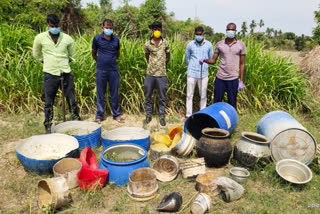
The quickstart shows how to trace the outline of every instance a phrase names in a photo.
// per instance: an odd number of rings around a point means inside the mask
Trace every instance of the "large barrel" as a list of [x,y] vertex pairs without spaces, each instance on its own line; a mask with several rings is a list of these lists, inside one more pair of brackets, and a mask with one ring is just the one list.
[[121,127],[114,129],[110,130],[106,130],[102,132],[102,138],[101,142],[105,149],[106,148],[112,145],[118,144],[129,143],[135,144],[142,147],[146,150],[148,151],[150,144],[150,131],[139,127]]
[[99,165],[99,169],[105,169],[109,170],[109,182],[114,182],[115,185],[120,186],[125,185],[129,180],[129,176],[133,170],[146,167],[149,167],[149,163],[147,157],[147,151],[142,147],[134,144],[128,143],[122,144],[115,144],[108,147],[102,151],[101,155],[101,159]]
[[87,147],[96,148],[96,147],[100,147],[101,143],[101,127],[102,126],[97,123],[86,121],[69,121],[58,124],[52,127],[52,131],[55,133],[61,133],[69,135],[74,137],[78,140],[79,144],[79,150],[81,150]]
[[202,134],[201,131],[205,128],[218,128],[226,130],[230,132],[230,133],[234,130],[237,125],[238,121],[238,116],[236,110],[230,104],[222,102],[218,102],[207,107],[195,113],[189,117],[187,119],[184,126],[184,131],[191,134],[195,138],[196,138],[198,141]]
[[283,111],[274,111],[268,113],[262,117],[259,121],[257,125],[257,132],[271,139],[270,148],[271,152],[271,156],[274,161],[278,161],[284,159],[294,159],[308,165],[310,163],[311,163],[316,153],[316,147],[317,143],[311,134],[297,121],[289,114]]

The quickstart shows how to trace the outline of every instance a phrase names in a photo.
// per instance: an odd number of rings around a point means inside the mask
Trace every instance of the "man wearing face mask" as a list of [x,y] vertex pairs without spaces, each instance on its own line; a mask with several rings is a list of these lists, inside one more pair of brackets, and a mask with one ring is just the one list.
[[212,43],[204,39],[204,31],[203,27],[199,26],[195,28],[195,39],[188,43],[185,53],[185,58],[187,65],[187,86],[186,109],[186,118],[192,115],[194,89],[197,83],[198,84],[199,92],[201,98],[200,101],[200,110],[206,107],[207,101],[207,95],[208,73],[208,64],[199,65],[199,59],[206,58],[212,58],[213,54]]
[[166,65],[170,58],[170,50],[168,41],[161,37],[162,28],[162,24],[158,21],[154,21],[151,26],[152,36],[149,41],[145,42],[145,57],[148,64],[147,69],[147,74],[144,82],[145,96],[145,105],[146,115],[145,124],[148,124],[152,119],[152,104],[151,97],[154,89],[156,85],[157,86],[160,97],[159,113],[160,125],[165,126],[166,125],[165,116],[165,104],[167,85],[166,69]]
[[104,104],[106,88],[108,82],[109,86],[110,97],[113,119],[120,123],[125,123],[124,119],[120,115],[120,107],[118,97],[118,93],[119,83],[120,79],[116,61],[120,54],[120,45],[119,40],[117,36],[113,35],[113,22],[109,19],[105,19],[102,24],[103,32],[100,34],[95,36],[93,40],[92,47],[92,55],[93,59],[97,62],[96,67],[97,70],[96,75],[97,101],[97,111],[95,121],[100,124],[103,119],[105,108],[105,104]]
[[[199,60],[200,65],[205,62],[209,64],[215,64],[216,61],[219,55],[220,57],[220,61],[214,85],[214,103],[222,101],[225,92],[227,92],[228,103],[232,105],[236,109],[237,94],[238,90],[240,90],[244,87],[243,82],[245,63],[245,58],[246,52],[244,43],[240,41],[235,38],[236,30],[236,25],[233,23],[228,23],[226,31],[226,39],[221,41],[217,42],[214,53],[213,57],[210,59],[203,58]],[[239,71],[240,73],[240,82],[239,79]]]
[[33,46],[33,57],[43,63],[44,79],[44,84],[45,104],[44,108],[45,118],[44,124],[46,133],[51,133],[51,128],[53,116],[53,106],[55,97],[59,87],[63,84],[64,94],[68,104],[72,120],[80,120],[74,94],[75,86],[74,87],[73,76],[69,64],[70,61],[74,61],[76,53],[73,39],[67,34],[60,32],[59,19],[54,13],[47,16],[47,23],[49,31],[38,34],[35,38]]

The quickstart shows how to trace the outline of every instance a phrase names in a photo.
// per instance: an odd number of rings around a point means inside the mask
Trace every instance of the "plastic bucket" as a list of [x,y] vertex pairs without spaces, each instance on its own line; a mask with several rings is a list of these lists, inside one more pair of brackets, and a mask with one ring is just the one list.
[[175,179],[179,172],[179,164],[178,160],[174,157],[170,155],[164,155],[154,161],[152,168],[158,180],[165,182],[171,181],[174,179]]
[[142,147],[146,150],[148,151],[150,144],[150,131],[139,127],[121,127],[115,129],[103,131],[102,136],[102,144],[105,148],[111,146],[111,145],[127,143],[135,144]]
[[69,135],[74,137],[78,140],[79,144],[79,150],[81,150],[87,147],[95,148],[100,146],[101,144],[101,125],[98,124],[93,122],[83,121],[68,121],[59,124],[52,127],[52,131],[55,133],[61,133]]
[[195,199],[191,205],[190,210],[191,208],[191,213],[196,214],[203,214],[207,212],[210,208],[211,201],[210,196],[204,193],[199,193],[196,197]]
[[177,144],[173,149],[178,155],[185,156],[189,155],[192,151],[197,141],[190,133],[186,133],[184,131],[180,140]]
[[80,158],[78,159],[77,160],[81,162],[83,167],[87,168],[96,169],[98,168],[96,157],[95,153],[94,153],[90,147],[87,147],[83,149],[80,154]]
[[141,168],[149,167],[149,163],[147,157],[147,151],[143,147],[133,144],[125,143],[127,144],[118,144],[110,146],[101,152],[101,159],[99,165],[99,169],[109,169],[109,182],[114,182],[115,185],[120,186],[125,185],[129,180],[129,176],[133,170]]
[[262,117],[259,121],[257,125],[257,132],[265,136],[271,140],[270,147],[271,152],[271,156],[274,161],[278,161],[284,159],[292,159],[297,160],[307,165],[311,163],[315,156],[316,152],[316,147],[317,143],[311,134],[297,121],[289,114],[285,112],[281,111],[274,111],[268,113]]
[[102,188],[106,182],[106,181],[108,174],[108,170],[104,170],[87,168],[82,168],[77,174],[77,178],[80,189],[84,190],[87,189],[91,191]]
[[229,103],[220,102],[211,105],[195,113],[186,119],[184,127],[184,132],[190,133],[193,137],[199,140],[202,134],[201,131],[205,128],[217,128],[224,129],[230,132],[230,133],[234,130],[237,125],[238,121],[238,116],[236,111]]
[[64,177],[66,180],[69,189],[76,188],[78,185],[77,176],[76,176],[82,167],[82,165],[80,162],[73,158],[64,158],[56,163],[53,167],[54,176],[57,177]]
[[141,201],[145,201],[151,199],[156,193],[158,189],[158,186],[156,176],[153,170],[149,168],[141,168],[133,171],[132,172],[129,177],[129,183],[127,187],[127,191],[130,197],[134,200]]
[[40,180],[38,183],[38,187],[37,191],[38,195],[38,205],[41,210],[42,207],[53,206],[50,208],[57,209],[67,205],[71,200],[71,195],[70,195],[68,186],[65,178],[63,177],[55,177],[57,178],[52,178]]

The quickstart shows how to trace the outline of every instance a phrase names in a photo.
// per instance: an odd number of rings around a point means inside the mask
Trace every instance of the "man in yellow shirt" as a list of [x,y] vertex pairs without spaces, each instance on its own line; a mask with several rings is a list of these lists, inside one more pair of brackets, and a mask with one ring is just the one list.
[[51,128],[53,116],[53,106],[55,97],[59,87],[61,84],[61,79],[63,79],[64,94],[68,104],[72,120],[80,120],[80,117],[78,113],[78,109],[75,101],[73,76],[68,62],[74,61],[76,53],[73,39],[67,34],[60,32],[59,22],[60,22],[59,18],[54,14],[47,15],[47,23],[49,31],[38,34],[35,38],[33,46],[33,56],[39,61],[43,63],[44,79],[44,84],[45,104],[44,108],[45,118],[44,124],[46,133],[51,133]]

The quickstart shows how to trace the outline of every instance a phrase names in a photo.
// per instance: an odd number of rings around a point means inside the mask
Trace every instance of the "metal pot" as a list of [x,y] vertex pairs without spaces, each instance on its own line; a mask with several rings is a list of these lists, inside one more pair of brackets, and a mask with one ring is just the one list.
[[250,167],[254,167],[257,164],[261,165],[264,161],[268,161],[270,158],[270,150],[269,146],[270,142],[269,139],[262,135],[256,133],[250,132],[242,132],[242,136],[239,141],[235,144],[233,158],[240,162],[240,164]]

